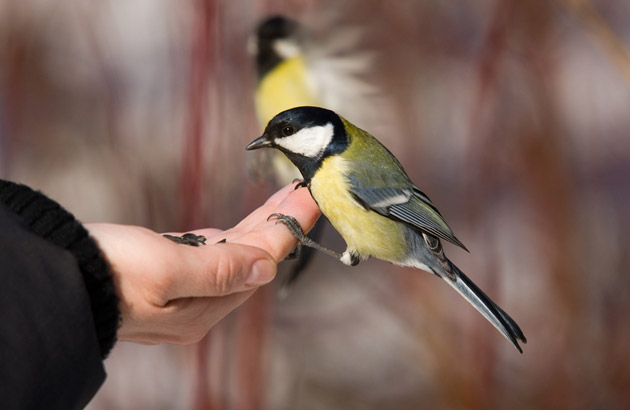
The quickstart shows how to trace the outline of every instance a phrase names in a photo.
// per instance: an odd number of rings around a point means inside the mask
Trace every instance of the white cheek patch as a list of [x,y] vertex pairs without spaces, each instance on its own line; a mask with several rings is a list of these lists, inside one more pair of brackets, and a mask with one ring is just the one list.
[[332,123],[328,123],[323,126],[317,126],[305,128],[290,136],[276,139],[275,143],[287,150],[294,153],[313,158],[319,157],[332,140],[334,132],[334,127]]
[[292,58],[300,53],[300,47],[295,41],[287,39],[280,39],[273,42],[272,46],[274,50],[281,58],[286,59]]

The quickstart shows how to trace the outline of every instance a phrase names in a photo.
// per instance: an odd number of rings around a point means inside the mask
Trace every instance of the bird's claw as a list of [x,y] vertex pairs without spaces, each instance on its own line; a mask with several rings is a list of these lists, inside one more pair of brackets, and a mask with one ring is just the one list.
[[301,187],[306,187],[308,186],[306,182],[305,181],[298,178],[295,179],[291,182],[293,183],[297,183],[293,190],[295,190],[299,189]]
[[274,217],[277,219],[275,223],[280,223],[284,224],[298,241],[296,248],[285,258],[287,259],[298,259],[304,242],[308,240],[305,234],[299,223],[295,218],[291,216],[278,213],[273,213],[266,219],[269,220]]
[[[278,213],[273,213],[266,219],[268,220],[273,217],[277,218],[276,224],[279,222],[285,225],[298,241],[298,247],[296,251],[303,246],[307,246],[318,250],[338,259],[340,259],[342,255],[317,243],[308,237],[307,237],[299,223],[294,217]],[[296,254],[295,250],[292,254]]]
[[291,216],[278,213],[273,213],[267,218],[268,222],[273,217],[277,218],[276,223],[281,223],[285,225],[298,240],[298,241],[303,242],[307,238],[304,232],[299,223],[295,218]]

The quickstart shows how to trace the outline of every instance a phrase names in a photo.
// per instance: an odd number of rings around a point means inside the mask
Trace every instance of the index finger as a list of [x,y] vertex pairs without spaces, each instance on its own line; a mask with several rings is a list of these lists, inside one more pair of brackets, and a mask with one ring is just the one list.
[[[272,213],[278,213],[293,216],[299,223],[305,233],[311,229],[321,214],[320,210],[307,189],[294,189],[292,184],[278,192],[278,198],[282,198],[280,203],[270,200],[251,214],[234,228],[225,232],[228,237],[228,241],[245,244],[258,247],[266,251],[277,261],[284,259],[297,245],[297,241],[291,232],[282,224],[276,224],[276,220],[267,220]],[[235,234],[232,238],[230,234]]]
[[[296,184],[292,183],[284,187],[269,197],[265,203],[252,212],[235,226],[233,229],[238,230],[245,230],[260,223],[264,218],[264,220],[284,201],[291,195],[297,192],[308,190],[299,189],[295,189]],[[304,192],[300,192],[300,196],[304,194]],[[310,197],[309,193],[308,197]]]

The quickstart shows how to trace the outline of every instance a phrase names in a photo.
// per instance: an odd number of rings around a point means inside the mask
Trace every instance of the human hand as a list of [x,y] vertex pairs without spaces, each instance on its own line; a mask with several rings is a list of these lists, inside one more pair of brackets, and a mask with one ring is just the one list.
[[[271,213],[281,213],[294,216],[306,231],[310,230],[321,213],[306,189],[293,190],[295,185],[291,184],[276,193],[262,206],[254,211],[233,228],[223,231],[216,229],[202,229],[190,232],[207,237],[207,245],[196,247],[176,244],[157,233],[143,227],[95,223],[84,224],[110,263],[118,296],[122,319],[117,339],[145,344],[170,343],[187,344],[199,341],[218,321],[245,301],[258,287],[271,281],[275,276],[277,265],[296,245],[296,239],[285,227],[274,220],[266,221]],[[216,243],[224,239],[227,243]]]

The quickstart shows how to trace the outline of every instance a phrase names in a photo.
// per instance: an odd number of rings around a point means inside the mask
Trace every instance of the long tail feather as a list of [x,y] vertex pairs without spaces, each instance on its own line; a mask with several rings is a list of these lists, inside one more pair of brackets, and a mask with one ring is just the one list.
[[457,267],[453,263],[448,261],[456,277],[454,281],[447,277],[442,278],[456,290],[470,303],[493,325],[510,341],[511,341],[520,353],[523,353],[518,341],[526,344],[526,339],[520,328],[512,318],[501,308],[495,303]]

